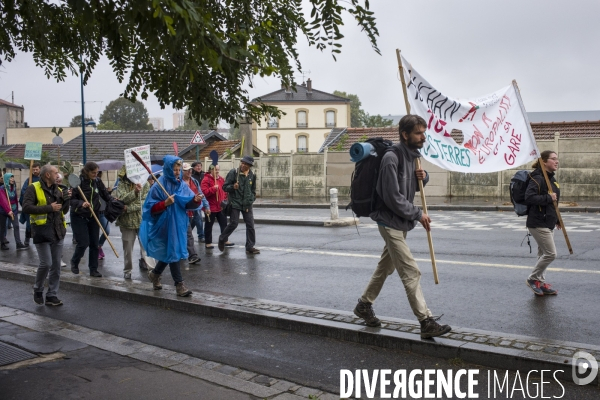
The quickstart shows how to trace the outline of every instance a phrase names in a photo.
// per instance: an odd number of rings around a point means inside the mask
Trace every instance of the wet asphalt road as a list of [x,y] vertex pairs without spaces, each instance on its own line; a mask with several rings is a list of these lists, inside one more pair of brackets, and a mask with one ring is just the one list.
[[[476,392],[480,398],[523,398],[514,372],[509,373],[510,387],[515,381],[517,390],[511,397],[506,389],[495,396],[488,396],[488,372],[493,377],[494,370],[466,363],[459,359],[446,360],[395,350],[385,349],[294,332],[283,331],[236,321],[203,316],[95,295],[60,290],[60,298],[65,302],[62,307],[36,306],[32,300],[30,283],[0,279],[1,304],[29,312],[72,323],[201,358],[249,370],[254,372],[335,393],[340,393],[340,369],[364,369],[371,375],[375,369],[405,370],[424,369],[458,370],[463,369],[478,369]],[[109,383],[104,374],[118,375],[119,369],[127,366],[134,367],[135,361],[125,360],[126,366],[114,356],[93,348],[87,348],[87,352],[57,363],[49,363],[0,374],[0,388],[5,384],[14,389],[9,392],[17,398],[27,398],[27,393],[35,393],[42,398],[95,398],[91,393],[107,395],[118,393],[117,398],[162,398],[166,388],[175,384],[171,398],[182,392],[188,397],[214,400],[234,397],[223,397],[222,390],[217,395],[205,390],[200,397],[195,396],[196,387],[187,385],[182,377],[169,377],[169,371],[157,376],[156,368],[146,366],[137,371],[122,371],[123,378],[134,378],[133,382],[151,381],[143,388],[129,388],[123,384],[127,379],[119,381],[120,391],[116,386],[98,393],[98,388]],[[598,399],[600,388],[591,386],[578,386],[563,381],[560,385],[547,373],[544,378],[544,396],[571,399]],[[534,399],[540,387],[540,376],[534,372],[527,381],[527,371],[520,371],[520,381]],[[461,379],[461,390],[466,391],[465,379]],[[495,370],[503,378],[506,370]],[[570,368],[565,368],[565,373],[570,374]],[[82,382],[81,375],[89,382]]]
[[[535,262],[536,243],[532,241],[533,255],[526,245],[520,246],[525,234],[525,220],[511,213],[493,212],[439,212],[431,212],[433,222],[433,238],[440,280],[440,285],[434,285],[425,231],[419,226],[409,233],[408,242],[422,272],[422,285],[428,305],[434,314],[444,314],[443,322],[454,326],[600,345],[597,320],[598,314],[600,271],[600,215],[563,213],[575,255],[569,255],[561,232],[556,232],[555,239],[559,256],[550,267],[559,270],[547,272],[547,279],[559,292],[558,296],[535,297],[524,283]],[[244,251],[245,230],[242,223],[230,239],[237,244],[223,253],[217,250],[204,250],[204,244],[197,244],[202,262],[183,270],[184,279],[190,288],[319,307],[351,311],[368,281],[381,253],[383,243],[376,227],[370,220],[364,220],[357,233],[356,227],[334,228],[269,225],[257,225],[257,246],[263,252],[256,256],[247,256]],[[389,277],[374,307],[377,315],[414,319],[398,276],[394,274]],[[269,209],[255,209],[256,217],[296,216],[300,218],[327,218],[329,210]],[[114,258],[107,243],[104,248],[108,258],[101,262],[100,272],[109,276],[122,276],[122,260]],[[7,261],[36,264],[36,254],[34,249],[16,253],[13,242],[10,250],[0,253],[0,258]],[[113,226],[112,234],[117,250],[121,251],[119,230]],[[64,259],[67,263],[73,250],[68,236]],[[135,267],[132,279],[145,279]],[[85,263],[81,262],[80,269],[86,273]],[[169,283],[168,271],[162,281]]]

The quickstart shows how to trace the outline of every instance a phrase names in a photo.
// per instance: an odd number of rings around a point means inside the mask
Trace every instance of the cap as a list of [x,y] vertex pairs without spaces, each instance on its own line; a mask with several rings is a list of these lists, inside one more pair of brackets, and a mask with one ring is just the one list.
[[241,162],[248,164],[251,166],[253,166],[254,162],[254,158],[250,156],[244,156],[241,160]]
[[190,164],[188,163],[183,163],[182,169],[185,171],[190,170],[192,168]]

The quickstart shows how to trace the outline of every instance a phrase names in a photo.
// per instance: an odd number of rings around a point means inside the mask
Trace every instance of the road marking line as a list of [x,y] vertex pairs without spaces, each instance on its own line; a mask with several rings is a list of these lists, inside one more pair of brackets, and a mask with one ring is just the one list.
[[[269,247],[260,247],[261,250],[279,251],[291,253],[297,253],[323,255],[336,256],[379,259],[381,255],[364,254],[360,254],[344,252],[321,251],[300,249]],[[534,266],[525,266],[505,264],[474,262],[443,260],[436,259],[436,263],[463,265],[501,268],[516,269],[521,269],[532,270]],[[592,270],[569,269],[565,268],[548,268],[547,271],[560,272],[583,273],[596,274],[600,274],[600,271]],[[416,262],[432,262],[429,258],[425,259],[415,258]],[[239,247],[244,248],[244,246],[240,246]]]

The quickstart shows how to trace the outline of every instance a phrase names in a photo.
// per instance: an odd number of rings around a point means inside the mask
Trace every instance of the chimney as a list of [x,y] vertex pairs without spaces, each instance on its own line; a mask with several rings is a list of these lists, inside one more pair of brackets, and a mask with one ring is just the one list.
[[307,91],[308,93],[312,93],[312,82],[310,78],[308,78],[307,83]]

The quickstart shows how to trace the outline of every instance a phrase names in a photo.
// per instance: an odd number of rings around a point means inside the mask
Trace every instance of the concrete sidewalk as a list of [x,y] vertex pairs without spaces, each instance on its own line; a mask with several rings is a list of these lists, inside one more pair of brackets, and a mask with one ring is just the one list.
[[[419,328],[413,321],[382,317],[382,328],[367,328],[362,321],[349,312],[266,300],[248,298],[196,290],[191,298],[177,298],[173,287],[168,285],[161,291],[153,291],[149,282],[127,281],[117,278],[94,279],[87,276],[66,274],[61,277],[61,289],[94,294],[215,317],[232,319],[273,328],[322,336],[340,340],[386,348],[398,349],[446,359],[459,358],[467,362],[500,369],[543,370],[561,371],[556,375],[563,380],[570,381],[572,356],[578,351],[585,351],[600,360],[600,346],[494,332],[455,327],[451,334],[432,340],[422,340],[419,335]],[[28,282],[34,282],[35,267],[5,263],[0,263],[0,277]],[[599,382],[597,377],[594,384]]]

